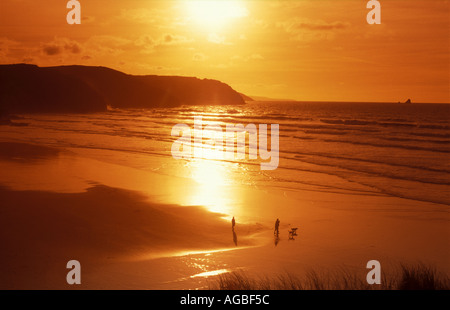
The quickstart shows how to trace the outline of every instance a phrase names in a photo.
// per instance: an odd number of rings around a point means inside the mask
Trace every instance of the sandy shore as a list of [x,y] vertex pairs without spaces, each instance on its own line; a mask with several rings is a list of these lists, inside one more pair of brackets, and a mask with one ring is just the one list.
[[[183,193],[195,191],[192,182],[171,178],[73,155],[63,155],[64,151],[46,147],[26,144],[6,142],[0,144],[0,165],[3,169],[0,191],[0,241],[2,248],[0,259],[0,289],[58,289],[89,288],[148,289],[203,288],[208,285],[202,273],[208,272],[212,274],[239,269],[244,269],[259,274],[274,274],[286,271],[300,274],[305,268],[334,268],[338,266],[350,266],[362,272],[368,260],[378,259],[386,266],[394,262],[413,262],[421,261],[435,265],[441,271],[449,273],[449,214],[446,206],[384,196],[352,195],[306,191],[265,190],[246,187],[222,186],[221,190],[228,199],[234,198],[236,203],[227,205],[227,214],[213,213],[203,207],[185,206],[187,200],[175,205],[177,189]],[[77,287],[70,286],[65,282],[67,260],[78,259],[82,266],[82,285]],[[280,240],[275,244],[272,232],[273,220],[278,217],[282,220]],[[299,226],[299,236],[294,240],[287,240],[287,230]],[[234,214],[238,220],[234,235],[229,218]]]
[[[15,191],[0,187],[0,196],[2,200],[0,230],[2,248],[1,263],[1,288],[58,288],[64,285],[65,264],[68,260],[76,259],[83,263],[84,271],[89,272],[99,266],[115,261],[146,259],[175,255],[185,252],[206,251],[231,248],[235,247],[230,223],[221,218],[219,214],[209,212],[200,207],[185,207],[149,203],[144,197],[134,192],[96,185],[85,192],[72,194],[37,191]],[[248,237],[263,227],[245,225],[240,227],[239,236],[239,246],[247,246],[252,244]]]

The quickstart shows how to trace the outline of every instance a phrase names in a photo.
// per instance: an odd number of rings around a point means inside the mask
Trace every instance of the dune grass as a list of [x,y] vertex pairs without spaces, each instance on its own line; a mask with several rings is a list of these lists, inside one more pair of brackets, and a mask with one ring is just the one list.
[[434,267],[420,263],[419,264],[411,265],[400,264],[395,271],[386,275],[382,274],[381,285],[369,285],[366,281],[365,273],[354,272],[347,268],[341,268],[332,271],[318,272],[314,270],[309,270],[301,277],[288,272],[270,277],[266,276],[252,277],[244,271],[240,270],[228,273],[222,274],[208,281],[209,289],[212,290],[450,290],[450,280],[448,276],[438,272]]
[[434,267],[426,265],[421,263],[416,265],[410,266],[402,264],[401,267],[401,278],[397,283],[396,288],[400,290],[450,290],[450,281],[449,277],[438,273]]

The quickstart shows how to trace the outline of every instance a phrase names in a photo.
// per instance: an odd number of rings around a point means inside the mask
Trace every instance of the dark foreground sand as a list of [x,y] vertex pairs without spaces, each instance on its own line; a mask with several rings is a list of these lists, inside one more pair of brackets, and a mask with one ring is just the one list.
[[[219,214],[209,212],[200,207],[182,207],[170,205],[150,204],[145,197],[133,192],[99,185],[91,188],[85,192],[72,194],[32,191],[16,191],[0,188],[1,205],[0,214],[0,242],[2,246],[2,254],[0,258],[0,289],[67,288],[65,264],[73,258],[82,262],[83,273],[89,273],[109,262],[124,260],[134,256],[158,257],[184,251],[206,250],[235,247],[230,223],[222,219]],[[246,238],[254,228],[244,229],[241,224],[239,239],[240,246],[248,244]]]

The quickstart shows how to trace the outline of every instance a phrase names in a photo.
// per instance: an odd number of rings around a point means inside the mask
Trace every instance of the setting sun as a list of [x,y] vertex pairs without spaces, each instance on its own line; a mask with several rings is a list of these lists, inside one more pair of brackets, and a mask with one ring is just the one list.
[[204,27],[214,27],[221,26],[229,22],[233,19],[247,16],[248,12],[243,3],[239,1],[205,1],[198,0],[194,1],[186,1],[187,12],[190,20]]

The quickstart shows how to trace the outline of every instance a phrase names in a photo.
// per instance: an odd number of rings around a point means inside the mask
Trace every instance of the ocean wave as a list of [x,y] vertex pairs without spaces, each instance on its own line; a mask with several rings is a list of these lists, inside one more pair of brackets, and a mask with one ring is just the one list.
[[420,128],[433,129],[446,130],[450,130],[450,126],[448,125],[429,124],[419,124],[418,127]]
[[411,135],[425,137],[431,137],[442,138],[446,138],[450,139],[450,134],[439,133],[423,132],[410,132],[412,133],[408,133]]
[[349,144],[356,145],[361,145],[374,147],[381,148],[395,148],[407,150],[412,150],[432,152],[445,153],[450,153],[450,148],[436,148],[423,146],[405,145],[394,144],[376,143],[372,142],[354,141],[342,140],[328,139],[324,139],[321,141],[328,142],[333,142]]
[[431,167],[426,166],[414,165],[397,162],[390,162],[373,159],[367,159],[363,158],[351,157],[339,155],[320,153],[314,152],[298,154],[297,152],[290,152],[295,155],[294,158],[303,159],[307,156],[310,158],[313,157],[322,157],[326,159],[333,159],[344,160],[348,162],[348,164],[353,165],[352,162],[362,162],[366,163],[384,165],[392,167],[394,169],[397,167],[402,167],[416,170],[420,170],[438,173],[445,173],[449,174],[449,176],[445,176],[445,178],[450,176],[450,170],[444,168],[440,168],[436,169]]
[[[416,176],[419,174],[403,174],[392,172],[392,170],[384,169],[385,170],[380,169],[381,167],[372,168],[372,170],[370,166],[357,166],[353,165],[349,162],[345,163],[346,162],[326,161],[321,161],[316,159],[306,158],[296,158],[300,161],[320,166],[332,167],[345,170],[350,171],[358,172],[360,174],[364,174],[369,175],[373,177],[379,177],[391,179],[396,180],[411,181],[418,182],[426,184],[443,185],[450,185],[450,182],[448,177],[441,175],[438,180],[437,177],[433,178],[421,177]],[[330,174],[339,175],[339,174],[336,170],[335,174],[330,172]],[[295,168],[290,166],[289,169],[293,169]]]
[[381,139],[389,141],[409,142],[430,143],[442,144],[446,144],[450,145],[450,140],[435,140],[429,139],[425,140],[423,139],[407,138],[389,137],[380,137]]
[[450,125],[446,124],[430,124],[414,123],[410,121],[403,119],[397,119],[390,121],[377,121],[371,120],[349,119],[319,119],[322,123],[338,125],[362,126],[369,125],[387,127],[401,127],[414,128],[431,129],[446,130],[450,130]]
[[338,124],[342,125],[361,126],[369,125],[387,127],[418,127],[418,125],[414,123],[404,122],[390,122],[372,121],[368,120],[350,119],[320,119],[321,122],[328,124]]

